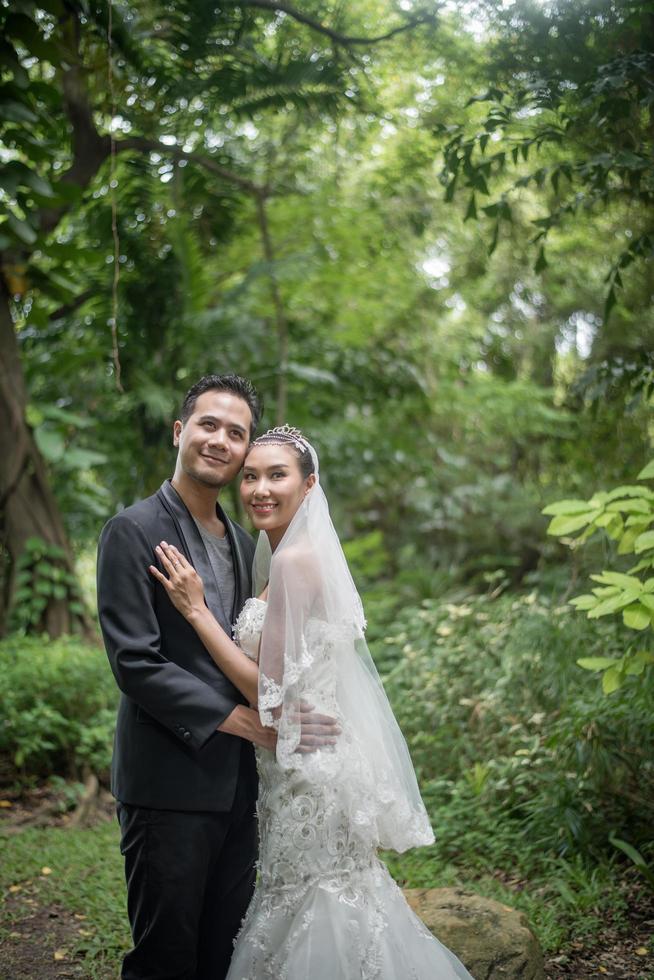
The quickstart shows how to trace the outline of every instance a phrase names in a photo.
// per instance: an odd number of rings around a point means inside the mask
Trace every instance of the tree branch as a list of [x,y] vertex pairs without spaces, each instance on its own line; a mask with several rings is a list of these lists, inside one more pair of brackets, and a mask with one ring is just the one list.
[[251,180],[226,168],[208,156],[192,152],[187,152],[176,146],[170,146],[157,140],[144,137],[134,136],[116,141],[116,152],[131,150],[136,150],[159,153],[163,156],[169,156],[176,160],[186,160],[199,164],[211,172],[231,183],[256,196],[268,196],[269,188],[257,184]]
[[[72,129],[72,164],[60,179],[60,183],[72,184],[84,187],[89,183],[110,152],[110,137],[99,135],[94,122],[82,60],[79,52],[80,40],[80,24],[76,13],[70,8],[62,26],[62,33],[66,48],[66,66],[62,72],[62,87],[65,110]],[[45,232],[53,231],[70,205],[66,204],[57,207],[40,209],[40,227]]]
[[345,46],[352,45],[366,45],[379,43],[422,24],[436,22],[436,17],[432,14],[425,13],[409,20],[405,23],[390,30],[384,34],[372,37],[352,36],[343,34],[319,22],[312,17],[288,3],[277,0],[233,0],[234,4],[243,7],[254,7],[274,13],[284,13],[295,20],[328,37],[337,44]]
[[80,308],[85,303],[97,293],[96,287],[90,287],[84,291],[68,303],[62,305],[49,314],[49,321],[55,321],[64,317]]

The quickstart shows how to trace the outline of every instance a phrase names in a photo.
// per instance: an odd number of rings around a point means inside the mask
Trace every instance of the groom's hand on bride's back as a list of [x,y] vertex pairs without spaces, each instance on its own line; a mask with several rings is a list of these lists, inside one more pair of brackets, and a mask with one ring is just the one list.
[[238,704],[216,730],[243,738],[261,747],[274,751],[277,740],[276,730],[262,725],[257,710]]
[[301,734],[300,743],[296,751],[300,753],[308,753],[336,744],[341,731],[339,724],[333,717],[316,712],[314,706],[303,700],[300,704],[299,715]]
[[[333,717],[316,712],[313,705],[302,700],[299,709],[299,717],[301,732],[300,742],[296,751],[300,753],[309,753],[336,744],[341,731],[339,724]],[[218,728],[218,731],[244,738],[261,747],[274,751],[276,746],[277,734],[275,730],[262,725],[257,710],[238,704]]]

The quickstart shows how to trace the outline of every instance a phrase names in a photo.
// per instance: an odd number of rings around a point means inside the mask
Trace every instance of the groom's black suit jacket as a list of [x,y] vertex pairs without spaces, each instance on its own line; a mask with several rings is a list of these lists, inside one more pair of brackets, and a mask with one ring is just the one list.
[[[238,779],[256,798],[256,771],[251,743],[215,730],[237,705],[246,700],[216,666],[193,629],[172,604],[161,584],[148,572],[148,565],[157,564],[154,548],[162,539],[176,546],[194,566],[203,579],[206,602],[220,623],[225,618],[211,564],[194,519],[168,480],[154,495],[125,509],[109,521],[101,534],[98,553],[98,611],[107,653],[121,693],[112,764],[112,793],[122,803],[158,809],[224,811],[231,808]],[[234,609],[225,611],[233,622],[251,592],[252,538],[217,507],[218,514],[226,527],[232,550],[235,578]]]

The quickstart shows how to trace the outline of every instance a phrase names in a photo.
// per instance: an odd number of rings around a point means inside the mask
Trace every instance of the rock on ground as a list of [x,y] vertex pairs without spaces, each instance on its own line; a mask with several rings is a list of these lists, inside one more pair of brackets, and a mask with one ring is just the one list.
[[410,905],[439,940],[456,954],[476,980],[545,980],[543,956],[540,946],[524,914],[493,900],[469,893],[457,888],[436,889],[406,889],[404,893]]

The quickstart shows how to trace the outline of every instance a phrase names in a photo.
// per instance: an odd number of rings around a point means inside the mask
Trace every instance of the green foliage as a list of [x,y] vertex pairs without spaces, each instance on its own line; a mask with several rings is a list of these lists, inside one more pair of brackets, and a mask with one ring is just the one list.
[[[6,5],[0,6],[0,29],[3,35],[0,50],[0,116],[2,120],[0,135],[4,148],[0,173],[0,250],[35,246],[39,233],[38,207],[57,204],[57,196],[47,169],[52,160],[52,147],[57,141],[57,114],[60,109],[61,96],[54,84],[42,77],[37,82],[23,65],[27,55],[51,64],[57,64],[61,56],[57,39],[45,37],[44,22],[52,23],[50,18],[62,12],[64,5],[54,0],[48,13],[42,13],[44,5],[26,1],[16,11]],[[25,269],[19,264],[14,271],[20,274]],[[35,136],[37,128],[43,138]]]
[[3,720],[0,729],[0,756],[24,780],[56,774],[79,777],[86,767],[105,777],[110,762],[117,696],[114,680],[104,653],[99,647],[85,645],[70,637],[51,642],[45,637],[30,637],[16,634],[0,643],[0,715]]
[[[598,532],[616,543],[618,556],[634,554],[641,558],[627,573],[605,570],[590,577],[600,584],[590,593],[575,597],[571,602],[577,609],[586,611],[589,620],[611,615],[621,615],[625,626],[642,634],[646,648],[634,651],[632,643],[618,660],[605,656],[578,659],[579,665],[585,669],[602,672],[603,691],[608,694],[615,692],[629,676],[642,676],[648,666],[654,665],[654,651],[651,646],[654,616],[654,531],[648,530],[654,522],[654,492],[645,485],[623,485],[609,492],[599,491],[588,500],[569,499],[556,502],[546,507],[543,513],[552,517],[548,530],[549,534],[564,538],[571,548],[577,549]],[[640,480],[654,479],[654,460],[637,475]],[[568,536],[578,531],[582,531],[575,539]]]
[[46,605],[53,601],[65,603],[73,615],[82,616],[83,608],[76,578],[66,567],[64,550],[57,546],[49,544],[39,538],[28,538],[17,565],[16,580],[16,588],[12,613],[13,617],[12,628],[29,632],[38,632]]
[[618,653],[623,648],[626,631],[620,624],[586,621],[541,593],[534,592],[518,597],[509,595],[495,599],[471,596],[424,602],[421,608],[406,609],[384,644],[376,643],[373,652],[385,672],[385,685],[409,745],[438,838],[429,853],[438,866],[449,864],[470,869],[516,868],[524,877],[546,873],[548,863],[561,856],[589,864],[614,852],[608,840],[609,831],[636,846],[649,842],[650,805],[654,784],[650,761],[654,747],[651,719],[652,676],[628,679],[612,699],[588,690],[574,656]]
[[344,544],[344,551],[351,571],[360,588],[364,588],[383,577],[388,567],[390,558],[384,546],[383,536],[380,531],[371,531],[370,533],[360,535]]
[[[465,219],[476,219],[480,210],[493,224],[489,252],[495,251],[501,232],[508,233],[524,200],[526,190],[532,190],[540,211],[531,218],[533,244],[539,244],[534,270],[539,274],[548,268],[544,245],[550,233],[585,211],[611,208],[627,199],[640,213],[634,229],[631,212],[624,213],[627,234],[620,235],[623,245],[606,274],[605,320],[616,304],[625,269],[637,261],[650,262],[653,252],[654,158],[650,123],[654,53],[647,41],[650,12],[632,0],[619,7],[608,0],[578,10],[566,4],[539,9],[528,3],[513,4],[510,13],[510,36],[503,9],[489,13],[497,34],[490,60],[499,82],[469,99],[470,125],[438,123],[437,130],[446,139],[441,177],[448,202],[458,193],[466,193],[468,202]],[[570,60],[570,47],[559,44],[563,36],[584,54]],[[486,206],[478,207],[478,199],[494,197]],[[520,41],[517,47],[513,41],[518,24]],[[480,115],[482,104],[491,106]]]
[[612,844],[621,851],[629,858],[645,879],[652,890],[654,890],[654,867],[648,863],[642,853],[627,842],[617,838],[612,834],[609,839]]

